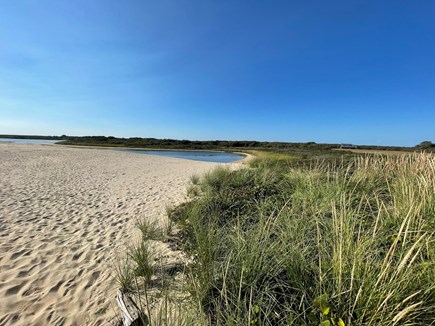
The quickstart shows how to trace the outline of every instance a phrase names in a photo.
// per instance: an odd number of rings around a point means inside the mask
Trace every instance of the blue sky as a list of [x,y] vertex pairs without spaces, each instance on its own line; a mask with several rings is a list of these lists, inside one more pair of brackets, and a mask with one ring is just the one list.
[[143,0],[0,1],[0,133],[29,134],[107,135],[186,139],[217,139],[274,141],[400,145],[414,145],[424,140],[435,140],[435,1],[369,1],[306,0],[302,1],[172,0],[147,1]]

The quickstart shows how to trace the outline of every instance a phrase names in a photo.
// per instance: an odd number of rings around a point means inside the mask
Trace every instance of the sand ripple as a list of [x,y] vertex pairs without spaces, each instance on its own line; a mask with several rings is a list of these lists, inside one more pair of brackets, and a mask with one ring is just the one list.
[[14,144],[0,144],[0,325],[82,325],[105,324],[117,311],[113,299],[116,288],[113,278],[113,269],[115,254],[129,238],[136,218],[145,217],[156,219],[164,218],[165,206],[182,201],[189,175],[205,172],[216,164],[134,154],[109,150],[70,148],[56,145]]

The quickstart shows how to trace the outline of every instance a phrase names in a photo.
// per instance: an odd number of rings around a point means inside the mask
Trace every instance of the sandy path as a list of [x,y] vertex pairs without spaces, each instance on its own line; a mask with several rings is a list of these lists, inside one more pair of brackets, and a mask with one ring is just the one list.
[[164,218],[165,207],[183,200],[187,182],[191,175],[203,173],[218,164],[134,154],[110,150],[70,148],[57,145],[14,144],[0,143],[0,325],[82,325],[105,324],[117,311],[113,300],[116,288],[113,278],[115,251],[122,251],[124,243],[129,239],[136,218],[144,216],[155,219]]

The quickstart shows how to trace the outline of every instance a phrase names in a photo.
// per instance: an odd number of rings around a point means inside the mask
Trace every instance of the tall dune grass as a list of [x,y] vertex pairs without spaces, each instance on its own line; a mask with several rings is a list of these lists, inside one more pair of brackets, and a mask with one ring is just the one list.
[[[192,199],[171,212],[169,217],[181,227],[182,247],[191,261],[178,284],[187,295],[181,299],[172,294],[173,281],[160,293],[162,299],[155,318],[149,319],[152,325],[377,325],[435,325],[435,156],[428,154],[411,154],[396,156],[369,156],[337,161],[323,160],[302,162],[292,159],[267,157],[254,160],[250,167],[235,171],[219,168],[201,178],[193,178],[190,192]],[[141,277],[136,260],[142,253],[134,251],[142,247],[134,247],[130,254],[134,271],[120,269],[125,274],[120,283],[145,283],[131,280]],[[142,238],[145,254],[150,254],[147,245],[151,234],[161,234],[148,224],[141,224]],[[147,291],[135,291],[143,296],[148,303]],[[146,279],[151,279],[146,268]]]
[[185,231],[184,248],[196,258],[189,274],[189,288],[192,300],[197,306],[198,324],[229,325],[434,325],[435,313],[435,159],[429,153],[397,156],[368,156],[355,159],[351,162],[332,163],[324,161],[301,165],[285,160],[285,164],[255,161],[255,168],[247,168],[233,172],[220,168],[207,175],[194,185],[196,197],[173,214]]

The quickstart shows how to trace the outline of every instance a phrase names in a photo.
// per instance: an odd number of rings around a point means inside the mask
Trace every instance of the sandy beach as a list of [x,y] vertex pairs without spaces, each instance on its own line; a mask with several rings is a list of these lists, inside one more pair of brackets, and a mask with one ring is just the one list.
[[114,266],[117,254],[124,250],[124,244],[131,238],[136,218],[165,219],[165,207],[185,200],[186,186],[191,175],[204,173],[218,164],[136,154],[104,149],[63,147],[59,145],[49,145],[0,143],[0,325],[104,325],[118,313],[114,298],[117,289],[114,279]]

